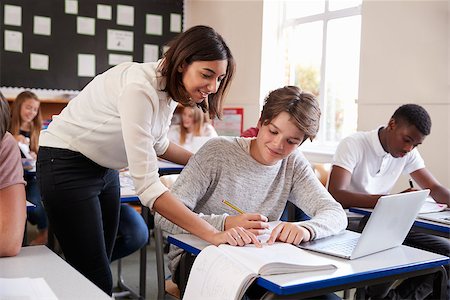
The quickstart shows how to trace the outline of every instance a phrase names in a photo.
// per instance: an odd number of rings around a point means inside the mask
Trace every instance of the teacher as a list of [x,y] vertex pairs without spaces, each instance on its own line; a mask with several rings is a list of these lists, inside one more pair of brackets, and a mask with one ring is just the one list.
[[109,264],[118,226],[120,203],[120,185],[117,169],[129,167],[137,193],[142,203],[188,231],[213,244],[227,243],[241,246],[252,242],[258,244],[255,236],[239,226],[224,232],[218,231],[182,204],[159,180],[157,161],[158,157],[180,164],[186,164],[192,154],[168,140],[167,134],[173,113],[179,102],[183,106],[199,106],[213,117],[221,115],[224,95],[233,77],[235,63],[230,50],[221,36],[212,28],[205,26],[195,26],[177,36],[169,45],[169,49],[161,60],[155,63],[122,63],[95,77],[68,105],[59,115],[54,117],[48,128],[41,133],[37,164],[37,173],[44,205],[51,225],[67,261],[109,295],[112,295],[112,277]]

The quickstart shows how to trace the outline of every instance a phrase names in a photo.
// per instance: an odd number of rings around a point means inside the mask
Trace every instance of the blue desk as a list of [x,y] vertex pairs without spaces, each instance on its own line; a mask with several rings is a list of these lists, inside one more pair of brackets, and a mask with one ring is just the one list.
[[[348,260],[317,253],[315,255],[332,259],[337,268],[333,273],[328,270],[276,275],[259,277],[255,283],[268,290],[263,299],[274,298],[285,295],[295,295],[301,297],[312,297],[332,292],[381,283],[410,277],[439,272],[442,279],[440,287],[441,299],[446,299],[446,288],[447,276],[443,266],[450,262],[448,257],[402,245],[398,247],[353,260]],[[168,237],[168,242],[194,254],[198,254],[208,243],[192,235],[183,234]]]
[[[445,224],[416,218],[416,220],[413,225],[414,229],[418,231],[426,233],[444,237],[449,238],[450,234],[450,225]],[[363,215],[370,215],[373,209],[365,208],[361,208],[353,207],[349,209],[350,212],[357,213]]]
[[176,164],[171,162],[162,160],[158,160],[158,162],[159,172],[160,176],[166,175],[177,174],[181,173],[184,167],[183,165]]

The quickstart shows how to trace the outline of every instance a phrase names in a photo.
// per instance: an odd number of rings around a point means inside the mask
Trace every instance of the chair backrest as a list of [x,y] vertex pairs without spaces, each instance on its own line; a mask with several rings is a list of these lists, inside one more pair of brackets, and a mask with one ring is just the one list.
[[316,175],[322,184],[326,187],[327,187],[327,184],[331,170],[331,164],[329,163],[314,163],[313,166],[314,171]]

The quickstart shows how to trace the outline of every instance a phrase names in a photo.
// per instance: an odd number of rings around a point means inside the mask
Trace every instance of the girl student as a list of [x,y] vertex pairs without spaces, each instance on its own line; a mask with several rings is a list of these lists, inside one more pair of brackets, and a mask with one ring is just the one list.
[[254,234],[241,227],[232,228],[226,231],[217,230],[190,210],[168,191],[159,178],[157,161],[158,157],[180,164],[186,164],[192,153],[170,142],[167,137],[170,121],[178,103],[185,106],[200,106],[212,116],[221,116],[224,95],[232,80],[235,64],[230,50],[221,36],[212,28],[205,26],[195,26],[180,34],[170,43],[170,47],[161,60],[155,63],[122,63],[95,77],[68,105],[41,134],[37,166],[37,172],[43,200],[48,216],[67,261],[108,294],[112,295],[112,278],[109,263],[118,225],[120,201],[120,188],[118,170],[128,166],[138,195],[142,203],[188,231],[213,244],[227,243],[241,246],[252,242],[260,246]]
[[[29,149],[28,153],[35,161],[37,155],[39,138],[42,125],[42,120],[40,108],[40,101],[36,95],[30,91],[22,91],[16,98],[12,106],[10,130],[17,142],[27,145]],[[27,183],[26,188],[26,198],[36,206],[27,213],[27,217],[31,224],[37,225],[38,233],[36,237],[30,242],[30,245],[43,245],[47,243],[48,235],[48,223],[46,214],[42,203],[35,172],[25,172],[24,177]],[[23,152],[21,157],[26,158]]]
[[189,106],[183,108],[181,115],[181,121],[179,125],[172,125],[169,130],[168,135],[169,140],[192,152],[196,151],[193,141],[194,137],[217,137],[218,135],[215,129],[208,121],[205,114],[198,108]]

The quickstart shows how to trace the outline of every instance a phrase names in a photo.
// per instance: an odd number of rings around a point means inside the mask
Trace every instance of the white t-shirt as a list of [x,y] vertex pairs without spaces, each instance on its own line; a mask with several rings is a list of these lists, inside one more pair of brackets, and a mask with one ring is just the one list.
[[394,158],[390,154],[385,152],[378,137],[378,132],[382,125],[375,130],[367,132],[358,132],[343,139],[339,144],[336,150],[334,157],[333,165],[341,167],[352,173],[349,191],[370,194],[388,194],[391,190],[401,174],[409,174],[419,169],[425,168],[424,161],[416,148],[401,158]]
[[204,123],[203,127],[201,131],[201,136],[193,136],[193,134],[189,132],[186,136],[185,144],[180,145],[180,125],[171,125],[168,134],[168,139],[172,142],[182,146],[184,148],[194,153],[198,151],[201,146],[209,139],[213,137],[217,137],[218,135],[216,131],[212,125],[208,123]]
[[159,180],[157,156],[162,154],[167,150],[169,143],[167,134],[172,116],[177,104],[162,89],[165,85],[164,80],[156,70],[158,63],[123,63],[110,69],[94,78],[68,105],[59,115],[54,117],[47,130],[43,131],[40,136],[40,146],[45,146],[61,148],[78,151],[101,166],[113,169],[120,169],[128,166],[135,185],[137,194],[144,205],[151,207],[156,199],[168,189]]

